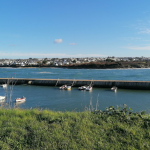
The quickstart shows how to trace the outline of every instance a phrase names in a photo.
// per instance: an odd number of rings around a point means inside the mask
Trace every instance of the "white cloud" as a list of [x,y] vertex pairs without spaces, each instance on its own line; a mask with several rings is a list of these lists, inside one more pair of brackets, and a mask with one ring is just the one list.
[[150,34],[150,29],[145,29],[147,30],[140,31],[139,33]]
[[56,39],[55,38],[54,43],[62,43],[63,42],[62,39]]
[[13,59],[18,58],[27,58],[31,57],[36,58],[45,58],[43,57],[52,58],[65,58],[76,57],[74,58],[81,57],[104,57],[107,55],[95,54],[77,54],[73,55],[62,53],[25,53],[11,52],[13,53],[9,52],[5,53],[7,52],[0,52],[0,57],[3,58],[1,57],[6,58],[15,58]]
[[150,46],[141,47],[137,46],[131,46],[127,47],[123,47],[125,48],[133,50],[150,50]]
[[69,43],[69,45],[77,45],[77,43]]
[[133,26],[131,27],[134,27],[137,31],[138,34],[150,34],[150,21],[146,19],[147,20],[144,19],[142,20],[137,20],[137,23]]

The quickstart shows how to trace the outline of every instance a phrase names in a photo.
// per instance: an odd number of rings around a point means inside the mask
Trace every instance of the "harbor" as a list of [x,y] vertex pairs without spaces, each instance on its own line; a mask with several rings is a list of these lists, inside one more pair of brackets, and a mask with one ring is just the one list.
[[[0,96],[6,96],[5,102],[7,103],[7,97],[10,101],[11,98],[11,107],[17,107],[25,109],[35,108],[55,110],[56,111],[83,111],[91,106],[98,109],[105,110],[106,107],[111,106],[121,106],[126,103],[130,107],[135,111],[140,111],[145,110],[149,112],[150,101],[149,96],[150,98],[150,69],[118,69],[114,70],[112,69],[108,70],[102,69],[104,70],[96,69],[92,70],[88,69],[79,69],[45,68],[0,68],[0,85],[2,85],[0,88]],[[16,98],[22,98],[23,96],[26,98],[25,101],[16,103]],[[88,91],[86,89],[88,85],[92,85],[92,90]],[[63,85],[67,85],[67,89],[66,86],[64,91],[59,88],[64,86]],[[117,90],[114,88],[117,87]],[[5,86],[7,87],[5,90]]]

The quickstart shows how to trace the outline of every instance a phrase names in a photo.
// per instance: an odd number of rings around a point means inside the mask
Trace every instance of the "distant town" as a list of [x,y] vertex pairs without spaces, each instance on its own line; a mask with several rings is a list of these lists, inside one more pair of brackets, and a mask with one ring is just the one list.
[[[84,67],[83,65],[85,64],[87,69],[88,64],[99,64],[104,65],[105,63],[105,67],[103,66],[99,67],[102,68],[106,68],[104,67],[112,68],[116,68],[121,67],[122,69],[122,65],[125,64],[134,64],[134,66],[130,66],[128,65],[128,68],[141,68],[149,67],[150,65],[150,57],[118,57],[110,56],[108,57],[94,57],[76,58],[37,58],[19,59],[0,59],[0,67],[75,67],[80,66]],[[140,64],[140,65],[136,67],[135,64]],[[142,62],[143,67],[141,65]],[[107,63],[107,67],[106,65]],[[117,67],[116,65],[117,63]],[[148,65],[145,65],[146,64]]]

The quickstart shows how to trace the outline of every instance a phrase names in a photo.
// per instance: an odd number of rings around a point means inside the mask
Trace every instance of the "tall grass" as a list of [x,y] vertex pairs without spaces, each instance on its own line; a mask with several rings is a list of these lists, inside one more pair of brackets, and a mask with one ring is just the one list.
[[99,110],[91,112],[90,111],[78,112],[56,112],[48,110],[43,110],[34,109],[30,110],[16,109],[0,109],[0,148],[5,150],[10,149],[64,149],[115,149],[150,149],[150,115],[145,115],[144,112],[140,113],[133,113],[132,110],[128,110],[125,105],[122,109],[118,107],[119,108],[110,107],[105,110],[107,111],[101,111]]
[[8,85],[5,87],[4,86],[5,96],[5,103],[3,103],[3,106],[1,103],[1,107],[10,108],[12,108],[12,101],[13,89],[17,81],[17,79],[13,81],[14,80],[9,79],[8,78],[4,84]]

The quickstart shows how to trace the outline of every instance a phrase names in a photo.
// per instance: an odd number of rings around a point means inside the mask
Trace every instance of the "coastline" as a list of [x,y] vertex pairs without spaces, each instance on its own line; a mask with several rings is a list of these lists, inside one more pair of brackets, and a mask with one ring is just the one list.
[[60,69],[58,68],[63,69],[83,69],[96,70],[126,70],[139,69],[150,69],[150,67],[140,68],[81,68],[79,67],[77,68],[78,67],[74,68],[70,67],[72,68],[65,66],[67,67],[60,67],[62,66],[54,67],[50,66],[44,67],[46,66],[42,67],[12,67],[8,66],[8,67],[5,66],[5,67],[0,66],[0,68],[14,68],[14,69],[17,68],[23,69],[23,68],[27,69],[25,68],[47,68]]
[[22,66],[18,65],[8,66],[0,66],[0,68],[8,68],[6,67],[11,68],[56,68],[73,69],[145,69],[150,68],[150,62],[93,62],[91,63],[87,63],[73,64],[57,66],[53,65],[36,65]]

